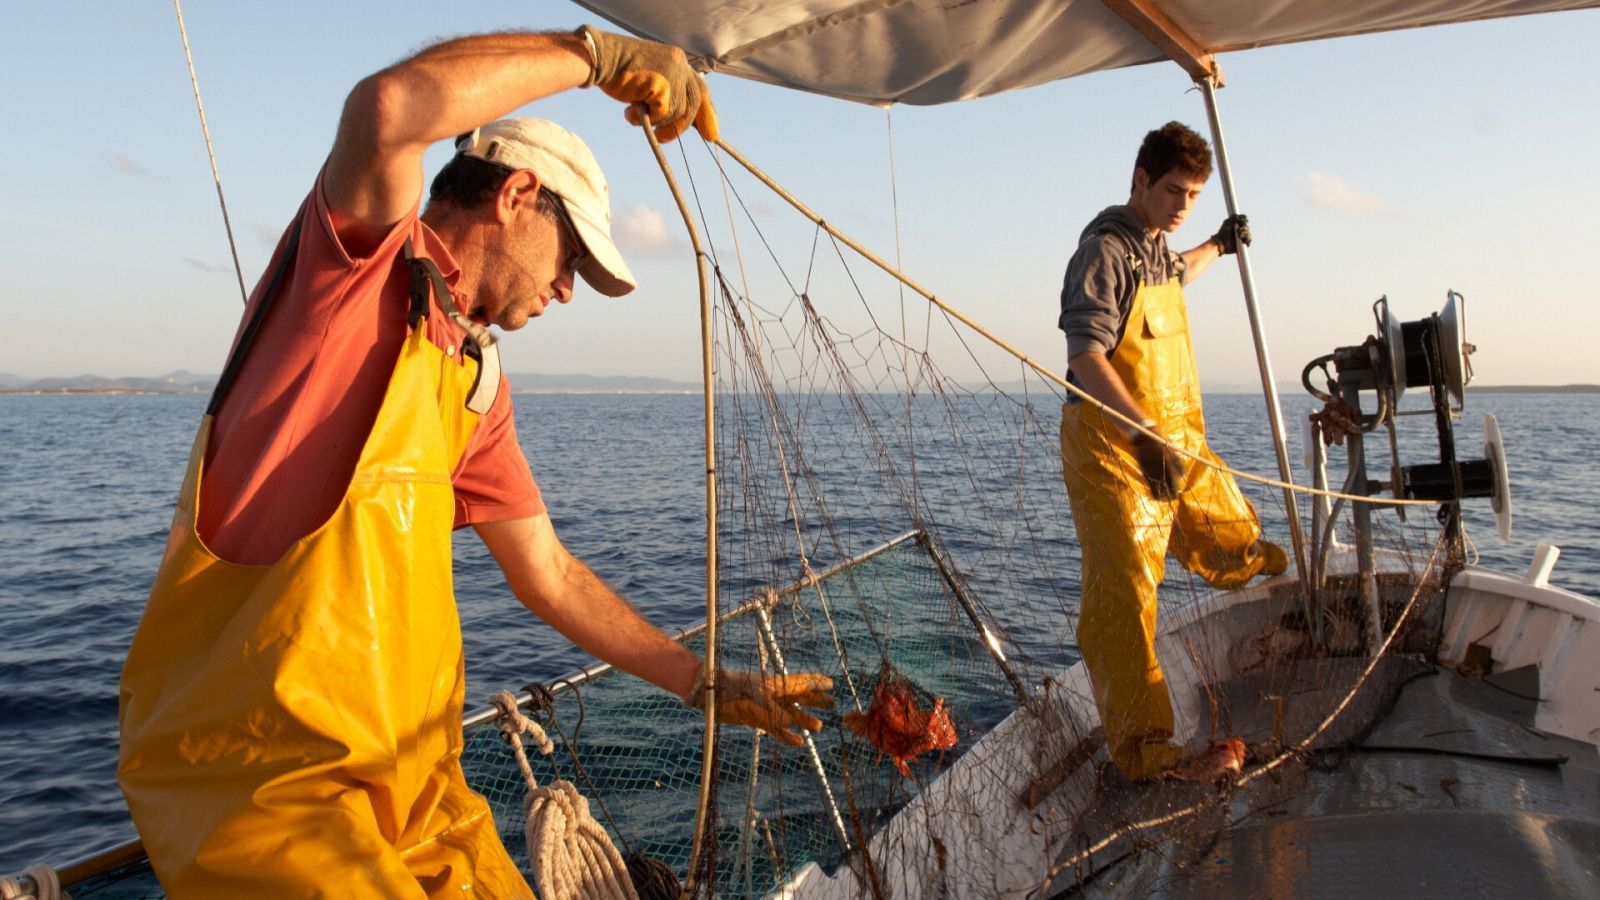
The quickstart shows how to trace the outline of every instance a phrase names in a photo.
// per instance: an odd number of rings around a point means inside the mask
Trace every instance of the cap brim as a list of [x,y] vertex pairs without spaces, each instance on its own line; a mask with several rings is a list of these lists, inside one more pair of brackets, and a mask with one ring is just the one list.
[[561,199],[589,255],[589,261],[578,271],[584,281],[601,294],[614,297],[625,295],[637,287],[636,279],[604,226],[596,222],[581,209],[563,199]]

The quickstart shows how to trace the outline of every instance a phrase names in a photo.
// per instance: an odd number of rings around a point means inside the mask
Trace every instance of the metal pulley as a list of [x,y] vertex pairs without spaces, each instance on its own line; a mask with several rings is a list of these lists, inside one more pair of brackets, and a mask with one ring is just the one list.
[[[1449,289],[1446,303],[1438,314],[1413,322],[1400,322],[1389,309],[1386,298],[1380,299],[1378,313],[1381,323],[1381,341],[1389,362],[1388,381],[1393,400],[1398,400],[1406,388],[1431,385],[1437,376],[1442,375],[1442,386],[1454,398],[1457,412],[1464,405],[1464,388],[1472,377],[1468,357],[1476,348],[1465,342],[1465,299],[1458,293]],[[1439,357],[1440,371],[1436,372],[1430,361],[1435,354]]]
[[1442,462],[1400,467],[1395,492],[1403,498],[1448,501],[1457,500],[1455,473],[1459,471],[1461,488],[1459,499],[1490,497],[1501,539],[1510,539],[1512,516],[1508,471],[1504,449],[1497,421],[1493,415],[1485,415],[1483,420],[1484,434],[1484,459],[1459,460],[1454,463]]

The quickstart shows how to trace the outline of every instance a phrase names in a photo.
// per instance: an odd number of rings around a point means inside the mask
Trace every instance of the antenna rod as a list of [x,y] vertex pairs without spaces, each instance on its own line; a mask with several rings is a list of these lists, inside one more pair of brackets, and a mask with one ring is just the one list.
[[213,147],[206,120],[180,4],[180,0],[174,0],[174,6],[197,107],[201,126],[220,205],[233,263],[243,303],[248,304],[248,294],[245,287],[235,241],[226,205]]

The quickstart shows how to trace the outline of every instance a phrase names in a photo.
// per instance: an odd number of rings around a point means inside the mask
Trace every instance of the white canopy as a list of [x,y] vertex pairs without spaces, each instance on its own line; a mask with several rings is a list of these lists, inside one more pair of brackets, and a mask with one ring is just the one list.
[[872,104],[904,103],[929,105],[965,100],[1106,69],[1174,59],[1197,77],[1214,70],[1211,53],[1374,32],[1599,6],[1600,0],[577,0],[580,4],[636,34],[682,46],[705,69]]

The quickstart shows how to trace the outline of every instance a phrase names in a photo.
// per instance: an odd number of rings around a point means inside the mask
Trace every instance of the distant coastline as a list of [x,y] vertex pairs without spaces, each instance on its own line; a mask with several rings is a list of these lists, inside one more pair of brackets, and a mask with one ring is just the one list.
[[[178,371],[163,376],[111,378],[93,375],[32,379],[0,373],[0,394],[24,395],[207,395],[212,391],[217,377]],[[513,394],[698,394],[702,390],[700,384],[646,376],[553,375],[525,373],[507,375]]]
[[[110,378],[92,375],[35,379],[0,373],[0,395],[205,395],[211,393],[216,377],[177,371],[163,376]],[[697,383],[643,376],[557,375],[530,373],[507,374],[513,394],[699,394],[702,386]],[[1600,394],[1600,384],[1577,383],[1561,385],[1510,385],[1470,386],[1467,392],[1475,394]],[[1260,389],[1232,384],[1205,387],[1206,394],[1258,393]],[[1016,382],[997,386],[1008,393],[1024,393],[1024,383]],[[1299,385],[1279,387],[1282,393],[1298,393]],[[990,385],[974,386],[975,391],[988,392]]]
[[1467,389],[1469,393],[1536,393],[1559,394],[1587,394],[1600,393],[1600,385],[1592,384],[1569,384],[1544,386],[1529,385],[1489,386],[1480,387],[1472,386]]

